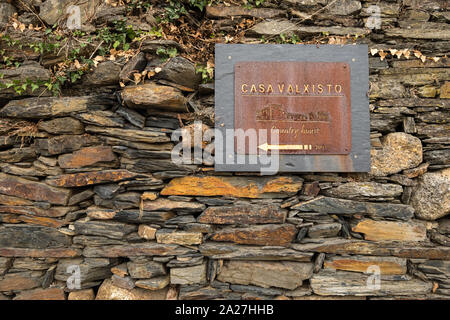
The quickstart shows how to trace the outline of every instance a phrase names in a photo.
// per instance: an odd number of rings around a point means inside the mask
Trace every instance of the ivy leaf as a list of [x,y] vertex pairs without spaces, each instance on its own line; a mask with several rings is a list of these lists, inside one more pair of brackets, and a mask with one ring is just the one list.
[[31,92],[33,93],[35,90],[39,88],[39,85],[32,83],[31,86]]

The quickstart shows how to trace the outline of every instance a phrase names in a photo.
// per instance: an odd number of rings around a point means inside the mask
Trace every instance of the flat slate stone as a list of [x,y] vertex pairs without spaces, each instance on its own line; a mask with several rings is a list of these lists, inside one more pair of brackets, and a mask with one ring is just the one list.
[[309,252],[302,252],[283,247],[261,246],[250,246],[227,243],[221,244],[223,243],[206,242],[199,246],[200,253],[212,259],[250,260],[277,261],[298,261],[307,262],[311,260],[313,253]]
[[171,284],[186,285],[191,284],[206,283],[206,263],[195,266],[180,268],[170,268],[170,280]]
[[287,214],[286,210],[281,209],[277,206],[273,205],[267,205],[263,206],[257,205],[252,205],[217,206],[208,207],[197,219],[198,222],[216,224],[253,224],[276,223],[284,223]]
[[201,74],[196,72],[195,66],[192,62],[181,56],[177,56],[172,58],[165,64],[160,73],[157,74],[158,78],[164,79],[183,86],[194,89],[197,89],[202,80]]
[[285,15],[285,11],[277,9],[265,8],[247,8],[240,6],[206,6],[206,15],[211,18],[229,18],[237,16],[250,17],[269,19],[280,17]]
[[119,107],[121,108],[117,109],[116,113],[120,115],[132,124],[142,129],[145,125],[146,118],[139,113],[131,109],[124,107]]
[[34,160],[37,156],[36,149],[33,147],[24,147],[20,148],[14,148],[3,151],[0,152],[0,161],[9,163],[22,162],[20,161]]
[[30,98],[10,101],[7,105],[0,110],[0,116],[4,117],[17,118],[36,119],[49,118],[57,116],[66,116],[80,112],[85,112],[98,106],[106,105],[107,106],[111,105],[111,98],[99,95],[100,96],[68,97],[59,98],[53,97]]
[[288,289],[292,290],[300,286],[304,280],[309,279],[313,273],[313,263],[289,262],[278,262],[256,261],[226,261],[220,273],[216,276],[219,281],[227,282],[232,284],[253,285],[259,286],[264,288],[275,287]]
[[312,238],[327,237],[333,237],[337,236],[342,227],[343,226],[339,223],[328,223],[324,224],[321,224],[315,225],[309,228],[308,229],[308,237]]
[[71,192],[69,189],[55,188],[44,183],[32,181],[15,176],[2,173],[0,173],[0,193],[5,195],[14,196],[30,200],[48,202],[52,204],[62,205],[66,205],[70,196]]
[[19,197],[11,196],[0,194],[0,204],[4,205],[13,206],[29,206],[33,204],[33,201],[27,200],[28,199],[23,199]]
[[[56,229],[47,227],[31,225],[17,225],[3,224],[0,228],[0,247],[5,248],[9,247],[18,248],[43,249],[52,248],[69,247],[71,244],[71,238],[68,236],[61,233]],[[0,256],[2,256],[1,252]]]
[[53,217],[56,218],[65,216],[68,212],[73,211],[77,209],[77,207],[55,207],[47,208],[43,209],[36,206],[0,206],[0,213],[4,213],[21,214],[29,216]]
[[117,158],[113,152],[111,147],[105,146],[97,146],[95,147],[89,147],[83,148],[71,154],[66,154],[59,156],[58,161],[60,167],[65,169],[74,168],[78,168],[96,165],[100,166],[108,166],[108,163],[115,162],[117,161]]
[[136,287],[137,287],[149,290],[158,290],[162,289],[166,287],[170,284],[170,277],[168,276],[158,276],[160,277],[156,277],[149,279],[142,279],[135,282]]
[[320,196],[311,200],[292,206],[291,209],[307,212],[314,212],[338,214],[350,215],[357,214],[363,214],[377,218],[393,218],[403,220],[410,220],[414,215],[414,209],[412,206],[400,204],[364,202],[342,199]]
[[147,143],[156,143],[169,142],[170,138],[164,133],[155,131],[143,130],[131,129],[111,128],[92,126],[86,126],[85,131],[91,133],[101,135],[111,136],[117,138],[131,141]]
[[248,285],[243,285],[233,284],[229,286],[232,291],[247,293],[246,292],[260,295],[271,296],[276,296],[281,295],[283,294],[283,290],[275,288],[264,288],[256,286]]
[[227,227],[217,231],[211,235],[210,239],[214,241],[232,242],[240,244],[262,245],[269,246],[288,246],[294,239],[297,231],[294,225],[290,224],[267,224],[263,225],[260,225],[242,228],[233,228]]
[[49,257],[56,258],[67,258],[76,257],[81,255],[81,250],[77,249],[69,248],[56,248],[44,249],[22,248],[5,248],[1,247],[0,250],[0,256],[7,257],[22,257],[45,258]]
[[377,221],[369,219],[364,219],[351,229],[355,232],[363,233],[366,240],[383,241],[383,240],[410,241],[424,241],[427,239],[426,234],[426,225],[421,221],[396,222],[392,221]]
[[172,212],[168,211],[152,211],[126,210],[122,210],[113,215],[112,219],[119,221],[131,223],[163,223],[177,216]]
[[70,174],[66,174],[55,176],[51,176],[46,179],[46,183],[52,186],[59,187],[79,187],[103,183],[116,182],[124,180],[131,179],[137,176],[136,174],[132,173],[127,170],[117,169],[119,170],[108,170],[93,172],[86,172]]
[[36,144],[42,154],[47,156],[60,154],[64,153],[68,153],[81,149],[79,148],[95,145],[100,143],[100,141],[97,137],[87,134],[82,135],[63,135],[57,136],[47,139],[36,139]]
[[102,126],[109,127],[124,127],[125,121],[119,116],[115,113],[111,111],[107,110],[103,111],[104,110],[96,110],[98,111],[93,111],[85,113],[79,113],[72,116],[79,119],[82,123],[92,125]]
[[150,211],[168,211],[175,210],[173,211],[194,212],[201,212],[207,207],[203,204],[194,202],[177,201],[161,198],[151,201],[143,201],[143,210]]
[[390,257],[365,256],[361,255],[354,255],[352,256],[335,256],[328,258],[324,261],[324,269],[328,269],[348,271],[359,272],[366,273],[369,267],[375,265],[379,267],[381,275],[399,275],[406,274],[407,270],[406,261],[404,258]]
[[47,121],[39,122],[38,127],[39,130],[42,130],[52,134],[80,134],[84,133],[84,126],[80,121],[70,117],[64,117],[62,118],[57,118]]
[[431,293],[432,286],[432,282],[426,282],[416,279],[405,281],[396,281],[380,280],[380,285],[379,289],[375,289],[372,287],[367,285],[367,279],[371,274],[364,276],[354,272],[338,271],[336,272],[324,270],[316,274],[314,274],[310,281],[312,289],[315,294],[329,296],[384,296],[382,295],[391,296],[400,295],[405,296]]
[[143,279],[166,275],[166,271],[163,264],[158,262],[153,261],[149,261],[144,263],[132,262],[128,262],[127,265],[128,271],[131,277],[135,279]]
[[346,255],[361,255],[384,256],[390,256],[414,259],[412,258],[438,260],[450,260],[450,247],[440,246],[432,246],[418,245],[417,242],[404,242],[404,243],[396,241],[378,241],[378,242],[359,240],[350,240],[339,238],[328,238],[315,243],[293,244],[292,243],[291,248],[303,253],[310,252],[318,252],[339,254]]
[[95,259],[87,258],[77,258],[73,259],[67,259],[59,260],[58,263],[55,274],[55,279],[61,281],[67,282],[67,280],[71,277],[72,273],[68,272],[69,267],[74,265],[80,267],[80,277],[81,287],[84,288],[89,287],[91,283],[95,283],[95,281],[102,280],[111,276],[112,274],[110,270],[115,262],[109,259],[103,258],[93,258]]
[[35,289],[21,292],[12,299],[15,300],[65,300],[65,295],[63,289],[59,288],[47,288],[45,289],[41,288],[37,288],[39,289]]
[[43,272],[37,271],[29,271],[25,272],[10,273],[4,276],[0,281],[0,291],[6,292],[10,291],[14,291],[25,290],[36,288],[41,286],[42,280]]
[[125,224],[120,222],[110,221],[88,221],[84,222],[79,220],[74,223],[74,231],[78,234],[86,235],[103,236],[113,239],[123,239],[127,235],[133,232],[137,231],[137,226],[133,225]]
[[161,195],[176,195],[199,196],[227,196],[251,198],[285,198],[294,195],[301,189],[303,179],[296,177],[283,176],[274,178],[258,177],[239,177],[187,176],[180,178],[175,178],[161,191]]
[[156,232],[156,239],[158,243],[174,244],[183,245],[195,245],[203,243],[203,234],[199,232],[177,231],[170,230],[166,229],[161,229]]
[[121,245],[117,245],[94,247],[86,247],[83,252],[84,257],[122,257],[145,256],[165,256],[189,254],[194,252],[194,250],[176,245],[170,244],[159,244],[155,242],[148,242],[144,243]]
[[328,196],[337,198],[354,199],[365,199],[370,200],[374,198],[392,198],[400,196],[402,194],[403,190],[402,186],[395,184],[389,184],[373,182],[350,182],[348,183],[342,184],[337,187],[324,190],[323,193]]

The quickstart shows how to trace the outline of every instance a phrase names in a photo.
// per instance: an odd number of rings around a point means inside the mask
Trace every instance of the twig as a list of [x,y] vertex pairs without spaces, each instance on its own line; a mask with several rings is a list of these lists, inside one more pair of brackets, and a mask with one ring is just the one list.
[[92,53],[89,58],[89,60],[92,59],[93,56],[103,43],[104,42],[102,39],[101,41],[94,51]]
[[46,27],[46,23],[42,20],[38,14],[24,2],[21,0],[19,0],[26,9],[28,10],[37,17],[44,27]]

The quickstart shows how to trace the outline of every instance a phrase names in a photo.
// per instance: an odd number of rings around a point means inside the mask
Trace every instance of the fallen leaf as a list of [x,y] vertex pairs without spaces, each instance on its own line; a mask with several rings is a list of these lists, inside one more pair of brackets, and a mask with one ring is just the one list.
[[141,81],[142,77],[143,76],[139,73],[135,73],[133,74],[134,80],[134,82],[137,84]]
[[410,55],[410,50],[406,49],[405,48],[402,52],[406,59],[409,59]]
[[437,282],[433,282],[433,286],[432,291],[434,294],[439,287],[439,284]]
[[382,61],[384,60],[388,53],[383,51],[384,50],[379,50],[379,51],[380,60]]

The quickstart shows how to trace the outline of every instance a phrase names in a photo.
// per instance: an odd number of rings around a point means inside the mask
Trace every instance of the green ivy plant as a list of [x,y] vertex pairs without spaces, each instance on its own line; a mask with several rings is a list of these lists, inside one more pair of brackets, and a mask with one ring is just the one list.
[[266,0],[244,0],[244,7],[247,7],[245,8],[250,9],[254,7],[259,7],[263,5],[265,1]]
[[297,35],[293,34],[290,36],[289,37],[283,33],[282,33],[278,36],[280,37],[276,39],[276,42],[282,44],[296,44],[301,42],[300,38]]
[[214,69],[211,67],[210,67],[203,65],[196,65],[196,73],[200,73],[202,77],[202,82],[205,83],[212,81],[212,80],[214,76]]
[[178,53],[176,48],[167,48],[159,47],[158,49],[157,47],[156,54],[164,61],[165,61],[170,58],[176,57]]

